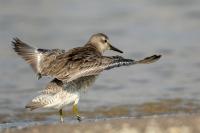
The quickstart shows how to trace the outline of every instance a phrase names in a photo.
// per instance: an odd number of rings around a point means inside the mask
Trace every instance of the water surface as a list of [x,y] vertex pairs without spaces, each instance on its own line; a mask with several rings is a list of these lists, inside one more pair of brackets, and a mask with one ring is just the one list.
[[[170,0],[166,1],[158,0],[142,0],[138,1],[134,0],[126,0],[122,1],[118,0],[103,1],[93,0],[78,1],[68,0],[36,0],[32,1],[22,0],[0,0],[0,73],[1,77],[0,84],[0,122],[4,123],[11,122],[17,122],[29,120],[57,120],[56,112],[52,110],[40,110],[32,112],[26,111],[24,107],[28,101],[32,98],[49,82],[48,78],[38,81],[30,67],[12,51],[10,43],[13,37],[18,37],[29,44],[35,46],[42,48],[57,48],[68,49],[83,45],[93,33],[102,32],[108,35],[113,45],[123,50],[124,52],[123,56],[135,59],[139,59],[156,53],[163,55],[162,59],[156,63],[148,65],[142,65],[120,68],[104,72],[98,79],[94,86],[87,93],[83,94],[79,104],[80,109],[85,117],[111,117],[106,112],[110,113],[113,116],[135,116],[150,113],[160,113],[160,104],[167,99],[173,104],[166,104],[166,111],[164,113],[186,112],[198,112],[199,108],[200,92],[199,88],[200,84],[200,76],[199,72],[200,66],[200,36],[200,14],[200,1],[196,0]],[[71,107],[66,107],[68,119],[72,120],[70,115]],[[107,52],[106,55],[115,55],[119,53]],[[177,103],[177,98],[181,101]]]

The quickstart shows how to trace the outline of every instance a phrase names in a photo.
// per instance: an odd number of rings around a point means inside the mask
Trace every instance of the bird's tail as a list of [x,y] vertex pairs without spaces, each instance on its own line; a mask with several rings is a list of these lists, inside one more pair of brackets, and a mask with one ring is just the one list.
[[56,106],[58,104],[62,97],[59,95],[63,93],[62,91],[58,91],[57,93],[52,93],[46,94],[45,92],[43,93],[42,91],[42,94],[37,96],[30,101],[25,107],[26,108],[30,108],[28,109],[33,110],[39,108],[50,108]]
[[30,101],[25,107],[26,108],[30,108],[28,109],[32,110],[43,107],[49,104],[55,100],[53,96],[49,94],[42,94],[38,96],[37,96]]
[[42,102],[34,102],[32,101],[28,103],[25,107],[25,108],[29,108],[31,111],[44,106],[44,105],[40,103]]

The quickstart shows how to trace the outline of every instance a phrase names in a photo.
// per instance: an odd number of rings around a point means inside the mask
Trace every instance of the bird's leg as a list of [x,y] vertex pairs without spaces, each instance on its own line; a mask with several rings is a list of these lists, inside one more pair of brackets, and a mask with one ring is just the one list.
[[76,117],[79,122],[82,120],[78,110],[78,106],[75,102],[73,105],[73,113]]
[[63,123],[64,123],[63,114],[63,112],[61,108],[59,111],[60,118],[60,122]]
[[38,80],[42,78],[42,76],[39,72],[37,75]]

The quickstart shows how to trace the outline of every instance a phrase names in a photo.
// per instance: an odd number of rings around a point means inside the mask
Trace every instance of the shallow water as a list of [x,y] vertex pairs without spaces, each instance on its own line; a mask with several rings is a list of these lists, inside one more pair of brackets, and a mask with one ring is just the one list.
[[[200,29],[200,1],[196,0],[170,0],[166,1],[158,0],[142,0],[138,1],[134,0],[127,0],[123,1],[117,0],[104,1],[90,0],[81,1],[51,0],[36,0],[32,1],[22,0],[0,0],[0,73],[1,77],[0,84],[0,122],[18,122],[34,119],[32,114],[38,114],[39,119],[45,120],[53,119],[57,120],[57,115],[41,115],[37,113],[46,112],[42,110],[33,112],[25,111],[24,105],[41,90],[49,80],[48,78],[38,81],[36,77],[29,66],[12,51],[10,44],[13,37],[18,37],[31,45],[43,48],[57,48],[70,49],[70,48],[83,45],[92,33],[103,32],[109,36],[113,45],[123,50],[124,52],[123,56],[135,59],[139,59],[156,53],[164,55],[161,60],[153,64],[119,68],[105,72],[101,75],[93,87],[86,93],[82,95],[79,105],[82,112],[89,112],[88,118],[94,112],[101,112],[93,116],[108,117],[103,112],[107,110],[112,114],[122,106],[126,105],[125,112],[119,116],[133,116],[146,114],[143,108],[137,109],[142,106],[146,107],[148,104],[153,102],[156,106],[163,102],[163,99],[171,100],[176,103],[175,107],[171,104],[167,104],[170,111],[165,111],[172,113],[178,110],[185,112],[183,107],[189,108],[189,112],[198,112],[199,108],[200,93],[199,86],[200,76],[199,72],[200,66],[200,62],[199,58],[200,54]],[[152,112],[159,113],[160,108],[155,108]],[[119,53],[107,52],[108,55],[115,55]],[[184,102],[177,103],[176,98]],[[66,108],[70,114],[71,107]]]

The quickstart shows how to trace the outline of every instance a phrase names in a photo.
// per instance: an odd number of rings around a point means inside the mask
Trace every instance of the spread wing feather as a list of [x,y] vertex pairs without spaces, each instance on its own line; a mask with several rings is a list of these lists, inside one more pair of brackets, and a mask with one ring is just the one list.
[[81,77],[89,76],[93,75],[97,75],[104,70],[108,70],[114,68],[123,66],[127,66],[137,64],[147,64],[152,63],[158,60],[162,56],[158,55],[152,55],[154,56],[147,57],[141,60],[137,61],[130,59],[126,59],[120,56],[113,56],[111,57],[103,56],[100,58],[97,59],[99,60],[90,64],[91,65],[90,67],[88,63],[82,64],[81,69],[78,71],[72,72],[74,73],[69,73],[69,75],[60,79],[64,82],[70,82]]
[[65,51],[66,50],[54,49],[51,50],[47,49],[40,49],[32,47],[25,43],[19,39],[18,38],[14,38],[12,42],[12,45],[15,52],[19,55],[29,64],[30,64],[33,69],[37,74],[41,75],[42,70],[46,68],[50,63],[54,61],[57,56],[64,53]]
[[61,81],[65,84],[80,78],[90,76],[97,75],[104,70],[108,70],[116,67],[125,66],[136,64],[145,64],[154,62],[158,60],[161,56],[159,55],[154,55],[138,61],[135,61],[131,59],[126,59],[120,56],[112,56],[110,57],[106,56],[102,56],[102,55],[95,47],[89,46],[80,47],[72,49],[67,52],[63,50],[55,49],[51,50],[41,49],[37,49],[30,46],[15,38],[13,42],[13,47],[16,52],[29,63],[36,72],[43,76],[50,76],[55,78]]

